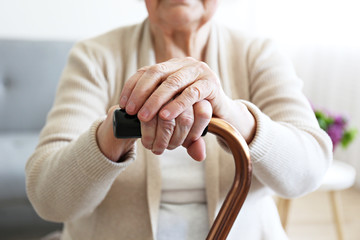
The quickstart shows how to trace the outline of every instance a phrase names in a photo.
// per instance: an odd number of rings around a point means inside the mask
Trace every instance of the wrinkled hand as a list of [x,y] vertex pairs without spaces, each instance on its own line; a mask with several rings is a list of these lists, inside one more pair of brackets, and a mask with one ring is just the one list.
[[151,66],[144,67],[138,70],[125,84],[121,94],[119,104],[121,108],[125,108],[126,112],[132,115],[137,114],[141,122],[142,138],[142,142],[145,147],[152,150],[156,154],[160,154],[166,149],[173,149],[181,145],[187,148],[189,154],[196,160],[202,160],[205,156],[205,145],[203,141],[200,137],[203,130],[209,122],[212,114],[219,116],[224,115],[222,107],[228,99],[221,88],[220,81],[212,70],[203,62],[202,62],[189,57],[180,59],[172,59],[168,61]]
[[145,148],[152,150],[153,153],[158,154],[162,154],[165,149],[171,150],[176,148],[181,145],[185,147],[192,158],[199,161],[204,160],[206,155],[205,150],[205,145],[204,141],[201,137],[202,132],[209,123],[212,115],[212,109],[210,103],[205,100],[200,101],[194,104],[194,105],[187,109],[176,118],[172,120],[165,120],[156,115],[154,118],[147,122],[141,121],[142,143]]

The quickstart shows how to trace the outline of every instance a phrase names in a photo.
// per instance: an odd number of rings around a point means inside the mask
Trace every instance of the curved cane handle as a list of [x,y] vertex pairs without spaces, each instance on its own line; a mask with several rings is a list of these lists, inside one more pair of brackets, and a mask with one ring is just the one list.
[[[215,220],[211,228],[207,237],[207,240],[225,240],[230,231],[237,216],[245,200],[250,187],[252,171],[249,150],[245,141],[235,128],[225,121],[218,118],[212,118],[208,126],[207,130],[223,139],[230,149],[234,157],[235,165],[235,175],[233,183]],[[114,117],[113,124],[115,137],[120,138],[136,138],[141,137],[140,123],[136,116],[127,115],[124,110],[118,109],[114,113]],[[205,130],[203,134],[204,136],[207,131]]]
[[252,170],[249,151],[247,143],[245,141],[235,128],[225,121],[218,118],[212,118],[208,127],[208,131],[222,138],[226,143],[230,149],[233,155],[235,163],[235,175],[233,183],[212,226],[206,239],[209,240],[225,240],[228,235],[239,212],[245,200],[249,190],[251,182]]

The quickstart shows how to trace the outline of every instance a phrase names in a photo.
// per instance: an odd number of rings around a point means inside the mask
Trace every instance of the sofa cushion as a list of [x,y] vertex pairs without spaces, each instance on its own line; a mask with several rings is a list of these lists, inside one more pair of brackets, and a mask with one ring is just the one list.
[[22,132],[20,133],[0,133],[0,207],[2,203],[26,199],[25,182],[25,165],[27,160],[34,151],[38,141],[39,132]]
[[9,131],[34,130],[38,130],[44,125],[47,113],[52,105],[58,81],[66,62],[69,51],[74,43],[70,42],[42,41],[16,40],[0,40],[0,132]]

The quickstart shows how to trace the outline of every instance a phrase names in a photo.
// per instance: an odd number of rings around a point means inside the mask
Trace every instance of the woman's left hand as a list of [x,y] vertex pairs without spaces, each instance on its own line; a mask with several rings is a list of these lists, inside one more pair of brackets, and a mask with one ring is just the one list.
[[132,115],[137,114],[140,121],[147,122],[154,118],[155,114],[159,114],[160,118],[164,120],[173,120],[196,103],[206,99],[212,106],[214,115],[220,117],[226,114],[225,106],[229,99],[223,91],[219,80],[215,73],[209,68],[207,64],[190,57],[186,58],[177,58],[161,63],[139,69],[125,84],[121,94],[119,104],[121,108],[125,108],[127,113]]
[[[193,128],[185,134],[182,130],[182,139],[187,139],[181,144],[176,131],[162,131],[161,137],[154,133],[155,125],[162,129],[166,129],[166,124],[170,122],[184,122],[183,119],[194,109],[192,114],[195,127],[197,122],[201,122],[213,115],[229,122],[238,130],[248,143],[250,143],[255,133],[256,125],[254,117],[248,110],[246,106],[240,102],[233,101],[224,93],[219,80],[215,73],[211,70],[207,64],[190,57],[179,59],[172,59],[168,61],[139,69],[125,84],[121,94],[119,104],[121,108],[125,108],[127,113],[132,115],[136,114],[142,123],[142,130],[150,135],[149,141],[142,137],[143,144],[146,148],[151,149],[154,153],[161,152],[155,149],[153,144],[159,139],[165,143],[164,139],[171,139],[174,135],[177,140],[177,146],[180,144],[187,148],[189,154],[196,160],[204,159],[205,145],[202,139],[193,137],[199,135],[199,126]],[[172,149],[171,144],[160,149]],[[210,103],[210,108],[206,107],[206,103]],[[146,128],[146,125],[152,125],[152,127]],[[188,140],[190,139],[196,140],[193,142]],[[158,123],[154,124],[155,119]]]
[[197,160],[203,160],[205,157],[205,145],[203,140],[199,137],[213,114],[219,116],[225,108],[224,102],[227,98],[223,92],[219,80],[212,70],[204,63],[189,57],[181,59],[172,59],[168,61],[139,69],[125,84],[121,95],[119,104],[121,108],[125,108],[127,113],[132,115],[136,114],[141,122],[142,140],[144,147],[151,150],[156,154],[160,154],[166,149],[172,149],[181,145],[186,148],[190,156]]

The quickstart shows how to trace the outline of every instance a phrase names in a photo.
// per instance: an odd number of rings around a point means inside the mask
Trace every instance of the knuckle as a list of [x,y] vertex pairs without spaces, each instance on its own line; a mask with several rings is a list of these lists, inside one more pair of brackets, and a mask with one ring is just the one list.
[[178,72],[178,73],[170,75],[167,79],[163,84],[168,88],[177,90],[181,88],[183,84],[182,82],[183,82],[185,77],[183,73],[182,72]]
[[174,121],[170,120],[171,121],[162,121],[161,127],[163,132],[168,135],[171,135],[173,132],[175,125]]
[[141,74],[142,74],[148,70],[149,68],[149,66],[145,66],[140,68],[136,71]]
[[199,61],[194,58],[189,56],[188,56],[184,58],[186,59],[186,60],[194,62],[198,62]]
[[201,90],[196,86],[195,86],[192,85],[187,88],[186,88],[184,92],[185,96],[186,97],[192,99],[201,99]]
[[189,128],[193,125],[194,121],[194,118],[192,116],[188,115],[186,116],[180,116],[178,120],[178,124],[182,127]]
[[198,117],[204,119],[211,119],[212,115],[212,107],[210,103],[207,100],[203,100],[199,102],[195,105],[195,113],[196,117]]
[[201,61],[200,61],[196,64],[198,65],[197,68],[202,70],[203,72],[204,70],[209,68],[207,64],[205,62]]
[[181,83],[182,82],[184,78],[184,73],[183,75],[182,71],[178,71],[168,76],[165,81],[170,82],[173,84]]
[[209,120],[211,119],[211,115],[213,114],[208,111],[204,110],[201,110],[197,112],[196,115],[197,117],[202,119]]
[[156,73],[166,72],[168,69],[165,63],[160,63],[153,65],[151,68],[151,70],[155,72]]
[[156,75],[160,73],[156,67],[153,66],[151,67],[146,70],[146,74],[151,76]]
[[175,103],[177,109],[186,109],[187,107],[187,105],[184,101],[180,100],[176,100],[172,101]]

